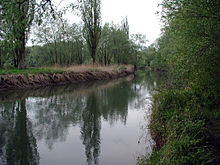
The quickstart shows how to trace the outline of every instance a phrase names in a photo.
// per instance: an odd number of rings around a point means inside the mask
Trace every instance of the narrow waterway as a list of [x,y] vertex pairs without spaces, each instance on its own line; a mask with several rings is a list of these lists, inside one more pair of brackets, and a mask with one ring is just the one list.
[[150,72],[144,72],[121,79],[101,82],[95,82],[72,85],[50,87],[46,87],[37,89],[10,91],[0,93],[0,164],[7,165],[19,164],[54,165],[99,165],[111,165],[115,164],[122,165],[135,165],[137,157],[143,154],[150,154],[152,150],[153,141],[147,128],[151,112],[150,108],[152,101],[152,94],[157,86],[163,81],[163,76]]

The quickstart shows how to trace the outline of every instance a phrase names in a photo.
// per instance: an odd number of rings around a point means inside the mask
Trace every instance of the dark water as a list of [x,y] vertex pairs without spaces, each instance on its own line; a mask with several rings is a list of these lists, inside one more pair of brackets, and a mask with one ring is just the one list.
[[25,165],[29,164],[54,165],[88,165],[92,164],[109,165],[115,164],[120,165],[134,165],[138,156],[151,153],[153,143],[147,125],[149,122],[150,108],[152,100],[151,96],[154,89],[161,81],[163,76],[152,73],[141,73],[134,77],[133,75],[122,79],[103,82],[97,82],[74,85],[51,87],[28,90],[0,92],[0,164],[6,164],[11,165],[16,164]]

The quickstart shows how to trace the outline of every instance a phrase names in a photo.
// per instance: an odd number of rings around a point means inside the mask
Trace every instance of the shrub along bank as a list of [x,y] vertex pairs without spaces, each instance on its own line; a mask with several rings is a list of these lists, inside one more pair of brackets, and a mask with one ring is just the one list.
[[154,100],[152,118],[150,126],[152,136],[156,143],[156,145],[150,159],[148,159],[145,157],[139,160],[139,164],[150,164],[155,165],[159,164],[163,165],[194,164],[216,164],[216,165],[220,163],[220,121],[219,123],[220,113],[219,108],[212,108],[203,107],[200,99],[196,95],[196,91],[189,89],[164,89],[154,96]]
[[150,127],[156,145],[152,154],[148,160],[147,156],[138,160],[138,164],[167,165],[200,165],[205,164],[216,165],[220,164],[220,1],[194,0],[164,0],[162,4],[163,8],[162,14],[165,25],[162,37],[158,41],[155,49],[151,49],[152,61],[148,61],[152,68],[170,71],[174,80],[168,84],[155,95],[152,110],[152,117]]

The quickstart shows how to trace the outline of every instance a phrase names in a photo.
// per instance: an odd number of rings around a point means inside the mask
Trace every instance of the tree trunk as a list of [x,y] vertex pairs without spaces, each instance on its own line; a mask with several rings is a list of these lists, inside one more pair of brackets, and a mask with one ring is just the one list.
[[0,69],[2,66],[2,49],[0,47]]
[[96,62],[96,59],[94,55],[93,58],[93,66]]
[[96,56],[95,58],[96,54],[96,50],[97,49],[93,48],[92,49],[91,55],[93,60],[93,66],[96,62]]
[[55,63],[58,64],[58,60],[57,49],[57,44],[55,40],[54,44],[55,48],[54,46],[55,50]]
[[21,42],[21,44],[18,49],[18,56],[17,54],[18,60],[18,68],[20,69],[24,69],[25,67],[25,32],[23,32],[23,33],[20,40]]
[[64,64],[62,62],[62,57],[61,53],[59,53],[60,55],[60,65]]
[[107,64],[107,54],[106,49],[105,47],[104,54],[104,61],[106,67]]
[[17,58],[15,56],[13,59],[15,69],[16,68],[18,67],[17,62]]
[[79,52],[80,61],[79,61],[81,65],[83,62],[83,58],[82,45],[80,45],[80,54]]
[[25,51],[26,41],[25,43],[26,35],[26,22],[27,24],[26,20],[28,16],[27,17],[27,12],[29,8],[29,2],[28,0],[24,0],[23,4],[19,4],[19,6],[18,8],[20,16],[19,15],[19,20],[22,24],[20,26],[16,27],[17,33],[19,33],[20,34],[16,37],[19,42],[17,46],[17,64],[19,69],[24,69],[25,67]]

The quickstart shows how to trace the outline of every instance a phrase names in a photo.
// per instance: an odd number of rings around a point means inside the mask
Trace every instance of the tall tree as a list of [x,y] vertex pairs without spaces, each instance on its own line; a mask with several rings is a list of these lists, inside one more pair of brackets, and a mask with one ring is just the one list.
[[78,0],[80,4],[80,10],[82,19],[84,23],[84,29],[83,33],[84,37],[86,40],[91,56],[93,60],[93,65],[96,61],[96,54],[99,41],[101,33],[101,1],[99,0]]
[[110,64],[112,56],[109,54],[111,53],[110,50],[110,44],[111,30],[110,26],[107,22],[102,29],[100,41],[99,48],[100,54],[99,52],[100,57],[99,57],[100,59],[98,60],[102,62],[104,59],[104,63],[105,65]]
[[122,20],[122,29],[127,35],[129,38],[129,26],[128,19],[126,16],[125,19]]

